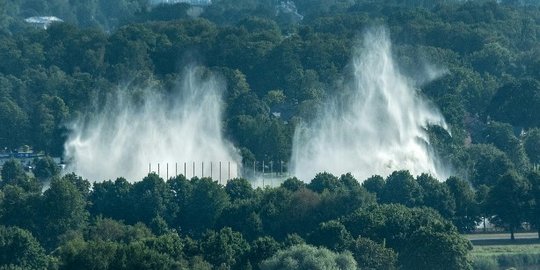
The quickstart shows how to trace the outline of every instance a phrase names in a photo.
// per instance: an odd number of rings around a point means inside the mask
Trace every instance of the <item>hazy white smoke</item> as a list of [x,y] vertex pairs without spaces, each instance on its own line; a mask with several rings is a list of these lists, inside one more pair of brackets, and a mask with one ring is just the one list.
[[344,89],[345,95],[326,105],[324,110],[313,122],[302,125],[297,129],[294,137],[291,163],[294,175],[305,181],[311,180],[316,173],[324,171],[339,175],[350,172],[360,181],[375,174],[386,176],[395,170],[408,169],[412,174],[429,173],[439,178],[444,176],[438,168],[436,159],[431,150],[425,129],[428,124],[436,124],[446,128],[445,121],[439,112],[420,97],[409,81],[400,74],[392,58],[389,37],[383,29],[377,29],[365,35],[363,44],[353,61],[354,71],[354,81]]
[[135,98],[124,94],[110,100],[103,109],[91,116],[74,124],[72,131],[65,145],[66,158],[70,162],[67,169],[93,181],[101,181],[122,176],[131,181],[141,180],[149,171],[149,163],[152,163],[152,171],[157,171],[157,164],[160,163],[160,176],[165,177],[168,163],[170,176],[184,173],[184,162],[186,162],[186,176],[202,176],[204,167],[204,176],[212,176],[217,180],[220,174],[218,162],[222,162],[221,177],[225,180],[229,175],[234,178],[237,174],[237,165],[241,159],[232,144],[223,139],[221,120],[222,115],[221,96],[224,85],[211,75],[202,76],[203,68],[191,68],[186,72],[175,93],[161,96],[158,91],[144,90]]

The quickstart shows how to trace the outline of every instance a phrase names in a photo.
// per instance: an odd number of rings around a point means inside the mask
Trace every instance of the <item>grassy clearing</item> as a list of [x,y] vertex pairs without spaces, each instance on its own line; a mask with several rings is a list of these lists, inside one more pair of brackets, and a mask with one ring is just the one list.
[[480,246],[475,246],[471,254],[474,269],[484,270],[485,269],[507,269],[513,267],[519,269],[537,269],[540,265],[540,244],[535,244],[531,245],[502,245]]

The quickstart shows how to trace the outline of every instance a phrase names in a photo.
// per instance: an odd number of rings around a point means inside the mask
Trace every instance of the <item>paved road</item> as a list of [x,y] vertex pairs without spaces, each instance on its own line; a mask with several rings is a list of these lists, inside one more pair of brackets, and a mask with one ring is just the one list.
[[[492,233],[488,234],[469,234],[465,235],[466,238],[472,241],[473,240],[499,240],[504,239],[502,240],[510,239],[510,233],[498,233],[490,234]],[[538,237],[538,233],[534,232],[535,233],[516,233],[515,236],[516,239],[537,239]]]
[[494,233],[492,234],[468,234],[464,236],[471,241],[473,245],[477,246],[486,245],[519,245],[536,244],[540,244],[540,240],[538,238],[538,233],[515,233],[515,240],[510,240],[510,233]]

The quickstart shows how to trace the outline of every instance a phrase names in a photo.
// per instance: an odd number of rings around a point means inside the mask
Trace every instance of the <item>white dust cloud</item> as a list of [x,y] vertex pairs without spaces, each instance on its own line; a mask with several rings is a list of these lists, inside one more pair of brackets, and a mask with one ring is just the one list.
[[305,181],[312,179],[316,173],[325,171],[337,175],[350,172],[360,181],[376,174],[385,176],[396,170],[409,170],[413,175],[428,173],[440,179],[446,176],[430,146],[426,130],[428,125],[439,125],[446,129],[446,124],[440,112],[417,93],[411,81],[401,75],[393,59],[389,37],[383,29],[377,29],[366,33],[363,44],[353,60],[354,80],[344,88],[344,95],[325,105],[323,110],[314,121],[299,126],[295,132],[291,162],[293,174]]
[[[138,95],[128,94],[124,91],[108,101],[104,108],[74,123],[65,146],[65,157],[68,162],[67,171],[72,171],[92,181],[101,181],[122,176],[131,181],[140,181],[149,171],[149,164],[156,173],[160,163],[160,175],[166,178],[168,162],[168,176],[172,178],[176,173],[183,174],[186,166],[186,177],[199,176],[212,177],[217,180],[220,176],[224,180],[229,177],[236,177],[241,158],[234,146],[222,137],[222,94],[225,84],[201,68],[193,67],[186,70],[174,93],[163,94],[155,89],[140,90]],[[218,162],[222,162],[220,171]]]

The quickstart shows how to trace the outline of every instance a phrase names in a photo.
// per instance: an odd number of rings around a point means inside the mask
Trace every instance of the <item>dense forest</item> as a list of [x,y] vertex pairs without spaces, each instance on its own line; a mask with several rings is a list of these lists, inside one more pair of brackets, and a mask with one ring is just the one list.
[[[186,62],[197,61],[225,77],[227,85],[224,122],[225,134],[242,152],[245,160],[287,161],[290,156],[292,137],[296,123],[313,115],[345,76],[357,37],[365,29],[374,25],[386,25],[394,42],[395,56],[408,77],[420,76],[412,71],[439,68],[445,75],[438,79],[424,83],[419,90],[440,108],[451,129],[452,136],[436,127],[430,129],[431,141],[440,156],[455,168],[459,176],[470,179],[472,183],[485,183],[490,170],[476,169],[499,162],[503,166],[493,166],[504,171],[510,167],[522,173],[540,162],[538,119],[540,85],[534,76],[540,69],[540,59],[536,43],[539,33],[538,21],[540,17],[537,7],[523,7],[492,3],[439,4],[429,8],[360,2],[353,4],[338,1],[328,7],[310,6],[300,0],[297,4],[299,13],[305,5],[306,14],[301,21],[286,18],[261,4],[224,7],[227,1],[210,6],[199,18],[192,19],[187,15],[188,5],[159,6],[148,10],[141,7],[133,14],[135,23],[122,25],[109,32],[99,27],[82,27],[68,22],[51,25],[46,31],[35,29],[19,18],[5,16],[1,34],[2,60],[0,64],[1,116],[0,144],[10,150],[25,145],[53,156],[62,156],[66,132],[66,123],[87,111],[111,94],[124,88],[118,86],[159,84],[166,93],[173,85]],[[4,10],[21,10],[4,4]],[[228,16],[242,12],[251,16]],[[232,17],[234,21],[224,21],[224,17]]]
[[[3,167],[2,176],[13,181],[2,182],[0,226],[0,262],[9,269],[161,269],[358,269],[467,269],[472,266],[467,252],[472,248],[469,242],[460,236],[459,230],[468,231],[482,215],[483,204],[477,203],[476,196],[467,182],[453,177],[442,183],[426,174],[415,178],[406,171],[395,172],[386,179],[374,176],[361,184],[349,174],[338,177],[325,173],[318,174],[308,185],[292,177],[276,188],[254,189],[246,179],[233,179],[223,186],[208,178],[186,180],[182,175],[165,181],[155,174],[150,174],[141,181],[132,184],[122,178],[92,184],[73,174],[66,175],[60,178],[52,174],[40,173],[39,177],[51,177],[50,187],[43,193],[39,179],[28,177],[18,162],[9,162]],[[497,202],[505,195],[489,194],[488,199]],[[46,163],[38,167],[43,172],[50,172]],[[504,207],[505,211],[513,211],[509,205]]]
[[[482,219],[490,218],[493,222],[514,232],[525,221],[539,228],[540,173],[532,173],[525,179],[514,173],[504,174],[491,190],[485,186],[474,190],[467,181],[452,177],[442,182],[426,174],[414,177],[407,171],[397,171],[386,178],[374,176],[360,183],[350,173],[337,177],[327,173],[320,173],[308,184],[294,178],[288,179],[276,188],[253,188],[247,179],[232,179],[224,186],[209,178],[193,178],[189,180],[182,175],[165,180],[153,173],[133,184],[122,178],[92,184],[72,173],[59,178],[54,162],[46,158],[36,164],[35,177],[30,177],[18,162],[10,161],[2,168],[2,178],[12,180],[0,182],[0,268],[5,269],[437,269],[470,269],[473,265],[468,254],[473,246],[459,234],[472,231]],[[42,193],[44,182],[48,183],[48,188]]]
[[[366,179],[320,173],[308,184],[292,177],[276,188],[254,188],[244,179],[234,179],[223,186],[209,178],[186,179],[183,175],[166,180],[153,173],[135,184],[122,178],[93,183],[71,173],[62,177],[51,158],[36,160],[33,173],[26,173],[21,164],[13,160],[3,164],[0,185],[0,269],[357,269],[468,269],[472,267],[468,253],[472,247],[459,233],[472,231],[478,222],[486,218],[514,233],[525,221],[539,230],[540,182],[540,46],[540,9],[535,1],[435,1],[303,0],[278,2],[270,0],[216,0],[204,7],[186,4],[152,5],[145,0],[91,1],[66,1],[19,0],[0,1],[0,148],[7,152],[26,145],[49,156],[62,157],[70,121],[96,109],[114,94],[134,86],[159,85],[163,95],[172,91],[184,65],[197,61],[226,80],[223,127],[225,135],[241,151],[243,160],[287,161],[291,155],[292,138],[297,124],[313,116],[336,91],[338,84],[346,77],[357,40],[362,31],[373,26],[386,26],[392,39],[394,56],[405,75],[418,81],[418,92],[439,107],[449,126],[451,135],[437,126],[427,128],[431,142],[440,158],[454,169],[456,176],[439,180],[427,175],[413,176],[405,170]],[[64,20],[43,30],[24,22],[30,16],[56,16]],[[432,71],[441,75],[426,79],[421,75]]]

